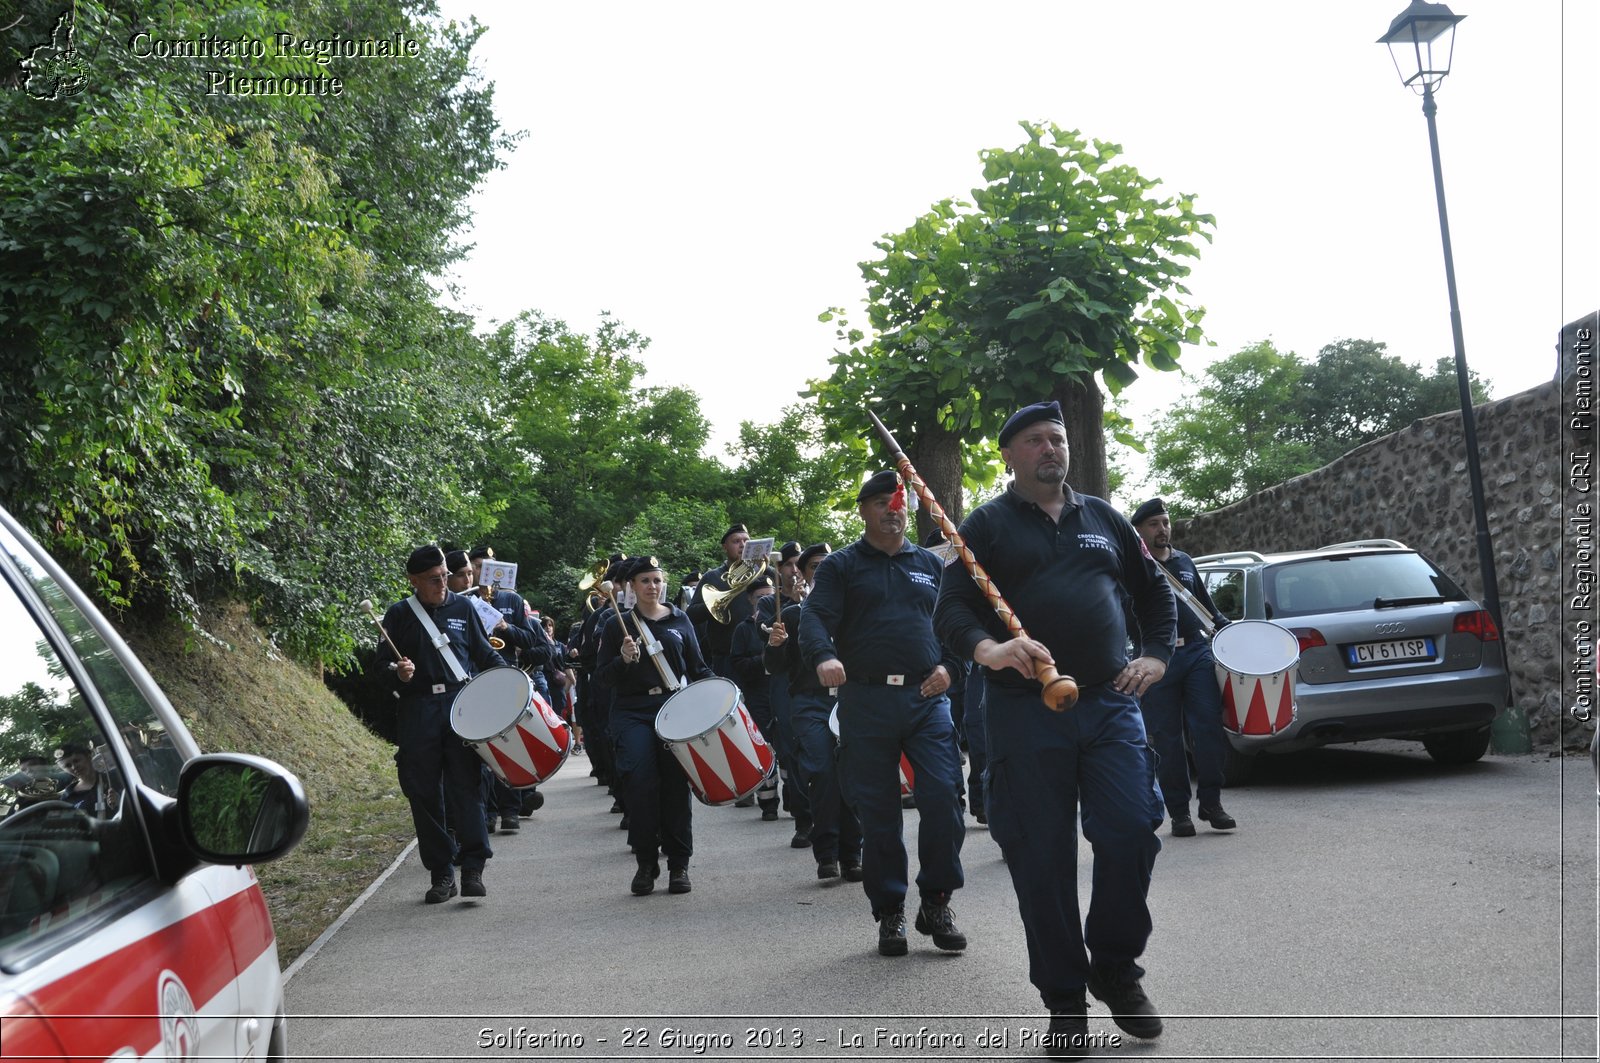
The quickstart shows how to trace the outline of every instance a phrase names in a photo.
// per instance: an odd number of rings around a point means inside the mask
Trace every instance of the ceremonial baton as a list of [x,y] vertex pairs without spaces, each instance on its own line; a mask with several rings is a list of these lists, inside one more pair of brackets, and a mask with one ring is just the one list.
[[[1029,637],[1011,608],[994,585],[986,571],[976,558],[888,429],[873,411],[867,410],[868,415],[877,428],[894,458],[898,470],[938,524],[947,541],[954,547],[968,573],[1015,639]],[[1078,686],[1073,678],[1060,674],[1051,664],[1034,659],[1034,677],[1043,685],[1042,698],[1048,708],[1059,713],[1073,707],[1078,699]]]

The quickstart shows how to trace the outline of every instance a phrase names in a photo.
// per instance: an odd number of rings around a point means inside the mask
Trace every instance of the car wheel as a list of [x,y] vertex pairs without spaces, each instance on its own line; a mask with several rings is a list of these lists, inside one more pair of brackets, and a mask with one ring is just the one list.
[[1456,765],[1468,764],[1478,761],[1486,753],[1490,739],[1490,733],[1488,727],[1477,730],[1449,732],[1427,736],[1422,739],[1424,747],[1433,760],[1441,764]]
[[1258,759],[1256,755],[1241,753],[1230,744],[1225,747],[1222,770],[1223,774],[1223,786],[1227,788],[1246,784],[1254,773]]

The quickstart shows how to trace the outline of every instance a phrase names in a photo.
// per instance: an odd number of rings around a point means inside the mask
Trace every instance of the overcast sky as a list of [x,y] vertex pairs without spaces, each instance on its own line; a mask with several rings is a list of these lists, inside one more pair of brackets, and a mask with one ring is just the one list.
[[[486,324],[535,308],[587,331],[605,310],[651,338],[646,384],[690,386],[703,398],[718,455],[744,419],[768,422],[814,378],[827,376],[834,334],[816,315],[831,304],[859,312],[865,292],[856,263],[874,256],[873,240],[905,227],[941,197],[966,195],[981,179],[978,150],[1020,144],[1019,118],[1051,122],[1123,145],[1124,160],[1217,217],[1216,232],[1189,281],[1214,347],[1185,349],[1189,372],[1263,338],[1308,357],[1335,338],[1372,338],[1422,366],[1453,353],[1440,237],[1421,99],[1402,86],[1380,37],[1405,0],[1352,0],[1310,6],[1275,0],[935,3],[823,3],[801,4],[445,2],[448,17],[474,16],[489,28],[477,51],[479,72],[496,83],[500,120],[528,137],[475,198],[474,253],[455,273],[465,307]],[[1560,325],[1600,306],[1597,270],[1595,58],[1600,29],[1593,0],[1463,1],[1452,72],[1438,96],[1442,156],[1469,363],[1501,398],[1551,377]],[[1192,383],[1148,370],[1126,395],[1140,428]]]

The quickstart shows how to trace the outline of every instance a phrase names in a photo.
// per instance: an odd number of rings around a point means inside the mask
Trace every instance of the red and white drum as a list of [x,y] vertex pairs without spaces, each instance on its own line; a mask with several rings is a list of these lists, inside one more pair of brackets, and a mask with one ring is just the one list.
[[729,805],[754,793],[776,768],[776,758],[747,709],[737,684],[720,677],[697,681],[675,692],[660,709],[654,723],[655,732],[679,761],[697,798],[712,806]]
[[[914,795],[914,788],[915,778],[913,768],[903,751],[900,758],[899,769],[900,790],[902,797],[910,797]],[[840,737],[839,708],[837,702],[829,715],[828,726],[835,739]]]
[[478,674],[457,695],[451,707],[450,725],[453,731],[472,747],[502,781],[517,789],[530,788],[550,778],[568,758],[571,744],[571,730],[544,698],[538,694],[527,674],[512,666],[498,666]]
[[1290,630],[1270,621],[1238,620],[1218,630],[1212,640],[1215,669],[1223,700],[1222,721],[1225,730],[1244,737],[1270,737],[1286,729],[1293,722],[1297,709],[1294,696],[1293,673],[1299,662],[1299,640]]

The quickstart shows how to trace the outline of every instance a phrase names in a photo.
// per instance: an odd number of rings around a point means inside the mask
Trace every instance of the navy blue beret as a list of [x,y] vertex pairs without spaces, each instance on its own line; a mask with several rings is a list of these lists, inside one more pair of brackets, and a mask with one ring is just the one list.
[[884,470],[873,475],[863,484],[858,493],[857,500],[858,504],[873,496],[892,493],[899,484],[898,476],[894,471]]
[[831,551],[831,546],[824,542],[807,547],[798,557],[798,566],[803,571],[813,558],[820,556],[827,556]]
[[998,439],[999,446],[1006,447],[1017,433],[1028,426],[1041,421],[1052,421],[1064,425],[1064,419],[1059,402],[1053,400],[1048,402],[1042,402],[1021,408],[1010,417],[1000,431]]
[[1134,512],[1130,519],[1130,524],[1136,526],[1154,516],[1168,513],[1160,497],[1150,499],[1139,506]]
[[408,558],[406,565],[406,572],[411,575],[417,575],[441,566],[445,564],[445,556],[443,550],[434,543],[416,548]]

